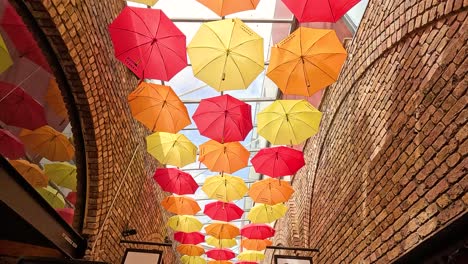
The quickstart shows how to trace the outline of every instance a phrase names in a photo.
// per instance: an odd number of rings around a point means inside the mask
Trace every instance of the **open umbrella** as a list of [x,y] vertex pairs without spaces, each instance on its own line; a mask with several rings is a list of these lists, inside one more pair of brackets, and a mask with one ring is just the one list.
[[264,224],[248,224],[241,228],[241,235],[244,237],[251,239],[266,239],[274,236],[275,235],[275,231],[271,226]]
[[289,200],[294,192],[294,190],[288,182],[278,179],[268,178],[256,182],[252,184],[248,192],[248,194],[254,202],[258,203],[262,203],[270,205],[274,205],[279,203],[283,203]]
[[316,109],[308,102],[304,100],[277,100],[257,114],[258,125],[258,133],[270,142],[270,143],[280,145],[293,145],[301,143],[318,132],[322,113]]
[[49,163],[44,165],[44,169],[45,173],[49,178],[53,182],[58,185],[72,190],[72,191],[76,191],[77,180],[76,176],[77,176],[76,166],[65,162],[59,163]]
[[58,208],[54,210],[70,225],[74,224],[73,223],[74,215],[75,213],[73,208]]
[[171,228],[176,231],[180,231],[188,233],[191,232],[195,232],[200,231],[203,226],[203,225],[196,217],[189,215],[174,215],[168,219],[167,225]]
[[9,132],[10,131],[4,129],[0,129],[0,154],[10,159],[18,159],[25,156],[25,151],[23,143],[15,136]]
[[242,178],[235,176],[222,173],[224,174],[209,177],[206,179],[202,187],[202,189],[207,195],[210,198],[225,202],[229,202],[231,201],[240,199],[244,196],[248,189],[244,182]]
[[13,62],[8,51],[8,49],[1,35],[0,36],[0,73],[1,73],[8,69],[13,63]]
[[281,90],[285,94],[309,96],[326,87],[336,81],[347,55],[346,51],[343,47],[333,30],[321,29],[316,29],[301,27],[272,48],[271,53],[270,63],[267,70],[267,75]]
[[200,152],[199,161],[206,165],[207,168],[214,172],[223,172],[232,173],[241,169],[247,166],[250,153],[247,149],[238,142],[220,143],[214,140],[210,140],[200,145]]
[[136,89],[129,94],[128,101],[133,117],[143,124],[150,130],[163,132],[176,133],[191,123],[186,106],[169,86],[153,84],[145,82],[141,82]]
[[248,10],[252,10],[256,8],[260,0],[196,0],[207,7],[215,13],[221,17],[231,14],[239,12]]
[[48,178],[44,173],[41,168],[37,165],[29,162],[25,160],[9,160],[10,164],[17,170],[19,174],[21,174],[26,180],[30,184],[34,187],[47,187],[48,183]]
[[161,204],[166,210],[175,214],[184,215],[193,215],[200,211],[201,209],[197,202],[193,198],[184,196],[168,196],[162,200]]
[[147,145],[147,151],[154,157],[162,163],[180,167],[187,165],[196,161],[196,156],[197,148],[185,135],[181,134],[175,134],[164,132],[156,132],[146,137]]
[[250,212],[248,213],[247,218],[253,223],[271,223],[277,220],[285,215],[287,210],[287,207],[283,204],[270,205],[257,203],[254,207],[252,207]]
[[197,189],[198,189],[198,185],[190,174],[187,173],[175,168],[158,168],[155,173],[153,177],[155,181],[159,184],[164,191],[173,193],[181,195],[186,194],[194,194]]
[[70,203],[75,204],[76,204],[77,198],[77,192],[69,192],[66,197],[66,201],[67,199]]
[[224,222],[216,222],[205,226],[205,230],[207,234],[216,238],[221,239],[230,239],[234,238],[240,234],[239,228],[236,226],[230,223]]
[[271,246],[272,245],[272,241],[271,240],[263,239],[242,239],[241,243],[241,247],[242,247],[249,250],[259,250],[257,251],[265,250],[267,246]]
[[301,23],[306,22],[336,22],[349,10],[361,0],[282,0],[283,2]]
[[233,262],[225,260],[212,260],[207,262],[209,263],[207,264],[233,264]]
[[224,20],[203,23],[189,44],[187,50],[192,66],[193,73],[196,77],[209,85],[218,91],[242,89],[246,89],[252,82],[264,69],[264,63],[263,40],[260,36],[238,19],[222,19]]
[[176,250],[183,255],[194,256],[200,256],[204,254],[205,252],[205,250],[201,246],[190,244],[182,244],[178,246],[177,246]]
[[182,232],[175,232],[174,235],[174,239],[179,242],[183,244],[197,244],[201,243],[205,241],[205,235],[200,232],[188,232],[190,233]]
[[65,208],[65,201],[61,194],[55,189],[50,186],[46,186],[48,187],[40,188],[36,188],[36,191],[48,202],[51,207],[56,208]]
[[237,243],[235,239],[220,239],[210,236],[209,235],[206,239],[206,243],[217,248],[229,248],[237,245]]
[[195,122],[201,135],[208,137],[222,143],[237,141],[243,141],[248,134],[253,129],[251,114],[251,106],[229,95],[224,95],[210,98],[202,99],[193,116]]
[[264,260],[265,256],[261,251],[247,250],[242,252],[237,256],[238,261],[239,260],[246,261],[259,261]]
[[235,257],[235,253],[232,250],[228,249],[222,249],[216,248],[207,251],[206,254],[208,257],[217,260],[229,260],[234,258]]
[[144,4],[151,7],[155,5],[158,1],[159,0],[130,0],[128,1],[139,3]]
[[68,112],[65,105],[61,92],[55,79],[56,78],[50,78],[46,96],[45,95],[45,100],[48,106],[49,107],[53,110],[56,115],[64,120],[68,120]]
[[251,162],[256,172],[262,174],[272,177],[279,177],[289,175],[293,175],[301,168],[305,165],[304,157],[302,151],[301,151],[283,146],[278,147],[266,148],[260,150],[251,160]]
[[46,158],[51,161],[67,161],[72,160],[75,154],[75,149],[74,147],[65,135],[57,131],[51,127],[47,125],[31,131],[32,130],[23,129],[20,133],[19,137],[25,145],[28,151],[32,153]]
[[206,204],[203,213],[211,218],[211,219],[229,222],[241,218],[244,212],[244,211],[235,204],[233,203],[227,203],[219,201],[217,201]]
[[197,256],[193,256],[183,255],[181,258],[181,260],[182,264],[206,264],[206,260],[201,257]]
[[258,264],[258,261],[239,261],[237,262],[235,263],[237,264]]

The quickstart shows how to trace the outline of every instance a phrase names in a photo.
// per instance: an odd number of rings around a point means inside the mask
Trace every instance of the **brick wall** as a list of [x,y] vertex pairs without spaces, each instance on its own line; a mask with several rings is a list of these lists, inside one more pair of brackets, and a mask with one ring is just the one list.
[[[137,78],[114,58],[112,45],[107,29],[108,24],[116,17],[124,5],[125,1],[65,0],[31,0],[25,1],[26,7],[33,16],[45,35],[60,63],[59,67],[64,71],[67,84],[61,86],[63,96],[70,95],[74,98],[64,98],[69,102],[75,102],[79,118],[70,122],[76,127],[81,126],[81,130],[73,129],[76,136],[78,132],[83,136],[85,157],[82,163],[78,163],[78,170],[85,173],[88,183],[86,204],[80,205],[84,207],[84,221],[82,234],[89,239],[89,248],[86,259],[106,261],[110,263],[119,263],[126,247],[119,244],[124,227],[137,228],[138,234],[126,239],[162,242],[166,234],[167,230],[164,224],[167,217],[157,202],[163,195],[151,178],[157,164],[154,159],[147,155],[144,137],[148,132],[132,118],[127,103],[127,96],[137,85]],[[175,263],[173,250],[170,248],[144,247],[148,249],[164,249],[164,263]],[[21,5],[11,1],[16,7],[21,9]],[[55,64],[54,71],[59,70]]]
[[[320,108],[324,113],[320,133],[307,142],[305,149],[308,164],[294,178],[295,197],[289,204],[295,208],[276,224],[275,244],[319,248],[321,253],[312,253],[315,263],[389,263],[410,250],[454,220],[467,212],[468,199],[467,188],[468,145],[467,76],[467,1],[459,0],[445,1],[435,0],[417,1],[411,0],[381,1],[371,0],[356,36],[348,47],[349,56],[338,82],[327,89]],[[271,251],[265,263],[271,263]]]

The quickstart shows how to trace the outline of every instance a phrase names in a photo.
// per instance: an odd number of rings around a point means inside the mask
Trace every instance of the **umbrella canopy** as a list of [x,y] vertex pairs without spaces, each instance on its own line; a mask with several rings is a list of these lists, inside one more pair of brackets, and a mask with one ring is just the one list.
[[72,225],[73,223],[74,213],[74,209],[72,208],[57,208],[56,211],[69,225]]
[[256,33],[247,26],[239,19],[225,19],[218,21],[203,23],[189,44],[187,50],[192,66],[193,73],[196,77],[209,85],[218,91],[246,89],[252,82],[264,69],[263,38]]
[[269,205],[257,203],[251,210],[247,216],[248,219],[253,223],[270,223],[275,221],[282,217],[286,214],[287,208],[284,204]]
[[77,192],[69,192],[66,197],[66,201],[67,199],[70,203],[75,204],[76,204],[77,198]]
[[183,244],[197,244],[201,243],[205,241],[205,235],[200,232],[192,232],[188,233],[184,232],[175,232],[174,235],[174,239],[179,242]]
[[187,173],[175,168],[158,168],[154,174],[153,178],[161,187],[164,191],[173,193],[181,195],[186,194],[194,194],[197,189],[198,189],[198,185],[190,174]]
[[0,73],[1,73],[8,69],[13,63],[13,62],[8,51],[8,49],[1,35],[0,36]]
[[207,262],[209,263],[207,264],[233,264],[233,262],[225,260],[212,260]]
[[47,187],[48,183],[48,178],[44,173],[41,168],[37,165],[29,162],[25,160],[9,160],[10,163],[18,172],[20,174],[26,179],[26,181],[34,187]]
[[280,145],[293,145],[301,143],[318,132],[322,113],[316,109],[308,102],[304,100],[277,100],[257,114],[258,124],[258,133],[270,142],[270,143]]
[[197,256],[193,256],[183,255],[181,258],[181,262],[184,264],[206,264],[206,260],[201,257]]
[[44,165],[44,169],[45,173],[49,178],[53,182],[58,185],[72,190],[72,191],[76,191],[77,179],[77,175],[76,166],[65,162],[59,163],[49,163]]
[[241,235],[250,239],[266,239],[274,236],[275,235],[275,231],[271,226],[264,224],[248,224],[241,228]]
[[240,234],[239,228],[236,226],[230,223],[224,222],[216,222],[206,226],[205,229],[206,233],[209,235],[219,239],[230,239],[234,238]]
[[186,106],[169,86],[153,84],[145,82],[141,82],[135,90],[129,94],[128,101],[133,117],[143,124],[150,130],[163,132],[176,133],[191,123]]
[[167,223],[167,225],[171,228],[176,231],[186,232],[187,233],[200,231],[203,226],[203,225],[196,217],[189,215],[176,215],[171,217],[170,217]]
[[5,124],[33,130],[43,126],[47,124],[45,113],[43,106],[29,95],[21,88],[11,84],[3,82],[0,82],[0,121],[4,122]]
[[237,257],[238,260],[247,261],[260,261],[265,259],[265,254],[259,251],[250,250],[246,250],[246,251],[241,252]]
[[48,186],[44,188],[36,188],[36,191],[48,202],[51,207],[56,208],[65,208],[65,201],[63,197],[59,194],[57,190],[50,186]]
[[289,200],[294,192],[294,190],[288,182],[278,179],[269,178],[253,183],[249,189],[248,194],[254,202],[258,203],[262,203],[270,205],[274,205],[279,203],[283,203]]
[[159,1],[157,0],[130,0],[128,1],[139,3],[144,4],[151,7],[152,6],[153,6]]
[[221,249],[215,248],[217,249],[212,249],[207,251],[206,254],[208,257],[217,260],[229,260],[234,258],[235,257],[235,253],[232,250],[228,249]]
[[228,222],[241,218],[244,212],[240,207],[233,203],[227,203],[219,201],[217,201],[206,204],[203,213],[211,218],[211,219],[216,220]]
[[146,137],[147,145],[147,151],[154,157],[162,163],[180,167],[187,165],[196,161],[196,156],[197,148],[185,135],[181,134],[175,134],[164,132],[156,132]]
[[205,252],[205,250],[201,246],[190,244],[182,244],[178,246],[177,246],[176,250],[183,255],[194,256],[200,256],[204,254]]
[[215,97],[202,99],[198,107],[193,116],[195,122],[201,135],[208,137],[222,143],[226,142],[243,141],[248,134],[253,129],[251,114],[251,106],[229,95],[222,95]]
[[22,141],[25,145],[28,150],[32,153],[46,158],[51,161],[67,161],[72,160],[75,154],[75,148],[65,135],[57,131],[51,127],[46,125],[32,131],[25,129],[22,130],[19,136]]
[[254,10],[257,6],[260,0],[196,0],[207,7],[215,13],[221,17],[231,14],[243,11],[250,10]]
[[45,99],[45,100],[47,104],[52,110],[55,114],[64,120],[68,120],[68,112],[65,105],[61,92],[55,79],[54,78],[50,78]]
[[206,243],[217,248],[229,248],[237,245],[237,243],[235,239],[220,239],[210,236],[209,235],[206,239]]
[[272,48],[271,53],[270,63],[267,70],[267,75],[281,90],[285,94],[309,96],[335,82],[338,78],[342,65],[346,59],[347,53],[333,30],[319,29],[301,27]]
[[271,246],[272,245],[272,241],[271,240],[263,239],[242,239],[241,243],[241,247],[242,247],[249,250],[259,250],[257,251],[265,250],[267,246]]
[[239,200],[244,196],[248,189],[244,182],[242,178],[235,176],[223,173],[223,174],[210,177],[206,179],[202,187],[202,189],[207,195],[210,198],[225,202],[230,202],[234,200]]
[[0,129],[0,154],[10,159],[18,159],[25,156],[25,151],[23,143],[15,136],[7,130],[3,129]]
[[223,172],[232,173],[241,169],[247,166],[250,153],[244,146],[238,142],[220,143],[214,140],[210,140],[200,145],[200,152],[199,161],[206,165],[211,171],[216,172]]
[[262,174],[272,177],[278,177],[290,175],[294,175],[297,171],[305,165],[304,157],[302,151],[297,150],[283,146],[278,147],[266,148],[260,150],[251,160],[251,162],[256,172]]
[[300,23],[307,22],[336,22],[344,15],[355,5],[361,0],[282,0],[283,2],[294,15]]
[[169,196],[165,198],[164,198],[162,202],[161,203],[162,205],[166,210],[175,214],[184,215],[193,215],[200,211],[201,209],[197,202],[193,198],[184,196]]
[[175,25],[161,10],[146,8],[139,8],[126,6],[119,15],[109,26],[109,31],[113,43],[116,58],[122,62],[141,79],[156,79],[168,81],[187,65],[186,50],[186,37]]
[[258,264],[258,262],[256,261],[240,261],[236,262],[236,264]]

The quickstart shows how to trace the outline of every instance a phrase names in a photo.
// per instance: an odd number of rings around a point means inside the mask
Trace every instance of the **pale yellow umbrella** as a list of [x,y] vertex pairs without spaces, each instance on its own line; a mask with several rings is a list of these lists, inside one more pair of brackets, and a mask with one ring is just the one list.
[[181,258],[181,262],[184,264],[206,264],[206,260],[201,257],[197,256],[193,256],[183,255]]
[[202,187],[202,189],[207,195],[210,198],[225,202],[229,202],[231,201],[240,199],[244,196],[248,189],[244,182],[242,178],[224,173],[223,174],[210,177],[208,177]]
[[61,162],[59,163],[50,163],[44,165],[45,174],[48,176],[51,181],[58,185],[72,190],[72,191],[76,191],[77,180],[76,176],[77,176],[76,166],[66,162]]
[[265,256],[263,252],[259,251],[250,250],[246,250],[246,251],[241,252],[237,257],[238,260],[247,261],[254,261],[252,262],[260,261],[265,259]]
[[1,73],[8,69],[13,63],[5,43],[1,35],[0,36],[0,73]]
[[167,223],[167,225],[171,228],[176,231],[180,231],[185,232],[187,233],[200,231],[203,226],[203,225],[196,217],[189,215],[175,215],[171,217],[170,217]]
[[158,1],[159,0],[128,0],[131,2],[139,3],[144,4],[150,7],[154,6]]
[[217,248],[230,248],[236,245],[237,245],[237,243],[235,239],[220,239],[210,236],[209,235],[206,239],[206,243]]
[[247,218],[253,223],[269,223],[273,222],[277,220],[285,215],[287,211],[287,207],[283,204],[282,203],[274,205],[261,204],[259,203],[252,207],[250,212],[248,213]]
[[65,206],[65,201],[61,194],[55,189],[50,186],[48,186],[44,188],[37,188],[36,190],[50,205],[54,208],[64,208]]
[[175,134],[164,132],[156,132],[146,137],[147,145],[147,150],[149,153],[163,164],[167,164],[179,167],[182,167],[188,164],[192,163],[196,161],[196,156],[197,148],[185,135],[181,134]]

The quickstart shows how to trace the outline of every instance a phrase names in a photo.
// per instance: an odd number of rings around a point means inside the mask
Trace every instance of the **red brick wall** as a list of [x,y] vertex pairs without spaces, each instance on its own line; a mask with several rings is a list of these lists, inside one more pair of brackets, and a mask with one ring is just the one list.
[[307,143],[305,149],[307,164],[294,179],[295,196],[290,205],[296,204],[286,217],[278,222],[275,244],[319,248],[321,253],[311,253],[315,263],[389,263],[410,250],[454,220],[467,212],[468,197],[467,190],[468,179],[467,172],[468,133],[467,88],[467,0],[445,1],[428,0],[424,1],[397,0],[393,1],[371,1],[355,38],[348,47],[349,56],[338,82],[327,89],[320,108],[324,112],[320,133]]

